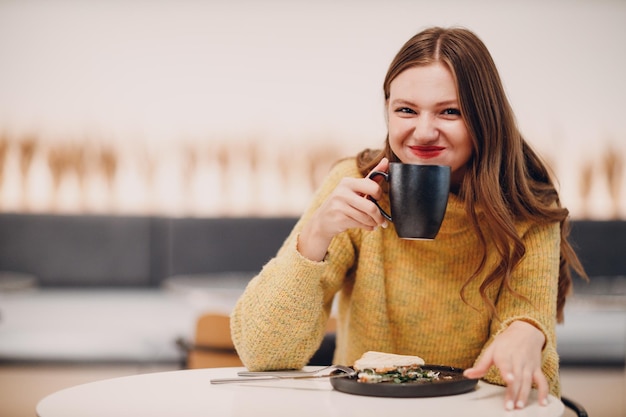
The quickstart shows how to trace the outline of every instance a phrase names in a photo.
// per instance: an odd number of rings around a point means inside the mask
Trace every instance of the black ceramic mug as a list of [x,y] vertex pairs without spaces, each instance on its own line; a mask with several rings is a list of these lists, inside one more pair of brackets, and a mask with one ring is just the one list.
[[405,164],[392,161],[389,166],[389,172],[374,171],[369,176],[370,180],[381,175],[389,184],[389,194],[391,206],[391,214],[386,213],[371,196],[367,197],[375,203],[384,217],[394,224],[398,237],[405,239],[434,239],[438,233],[445,214],[450,186],[450,166]]

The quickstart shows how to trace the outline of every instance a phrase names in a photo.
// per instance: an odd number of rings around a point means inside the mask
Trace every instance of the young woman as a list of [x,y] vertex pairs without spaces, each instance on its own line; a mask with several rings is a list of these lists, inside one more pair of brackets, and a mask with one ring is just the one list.
[[[338,298],[337,345],[333,362],[350,366],[367,350],[421,356],[428,363],[466,368],[466,376],[507,386],[505,408],[523,408],[534,385],[541,403],[546,403],[548,393],[560,395],[555,326],[562,319],[564,302],[571,285],[570,268],[583,271],[566,238],[568,211],[562,207],[547,169],[520,134],[496,68],[487,48],[472,32],[459,28],[429,28],[411,38],[393,59],[383,84],[389,134],[381,151],[368,150],[336,164],[316,194],[313,201],[279,251],[248,286],[232,313],[232,335],[239,355],[248,368],[258,370],[304,367],[321,343],[335,294]],[[387,171],[389,162],[450,165],[452,174],[451,191],[445,218],[438,236],[432,241],[399,240],[391,223],[387,223],[368,196],[375,198],[388,212],[389,204],[385,186],[367,178],[369,171]]]

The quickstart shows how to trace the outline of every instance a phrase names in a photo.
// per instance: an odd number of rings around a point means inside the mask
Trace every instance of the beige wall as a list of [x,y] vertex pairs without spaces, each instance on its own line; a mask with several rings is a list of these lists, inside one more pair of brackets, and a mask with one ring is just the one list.
[[[272,0],[266,2],[173,0],[120,2],[56,0],[0,1],[0,135],[13,144],[31,134],[44,143],[126,143],[120,152],[131,167],[124,173],[121,167],[116,176],[126,189],[116,189],[112,208],[101,176],[89,189],[101,190],[96,197],[79,196],[77,179],[64,178],[61,202],[51,203],[53,177],[43,148],[24,189],[16,157],[1,169],[5,183],[0,192],[0,210],[78,211],[86,198],[92,211],[195,213],[199,215],[221,214],[212,201],[172,204],[166,196],[183,189],[176,177],[187,175],[184,155],[173,162],[171,156],[181,154],[181,142],[203,153],[227,143],[246,161],[258,157],[243,153],[253,142],[271,150],[261,156],[271,168],[283,153],[292,161],[295,172],[312,150],[334,145],[332,155],[352,153],[365,146],[378,146],[385,134],[380,85],[390,59],[408,37],[427,25],[463,25],[475,31],[491,49],[526,137],[553,164],[560,181],[563,199],[575,217],[626,217],[626,174],[623,169],[612,193],[606,174],[607,155],[614,155],[623,164],[626,157],[626,127],[623,123],[626,63],[623,42],[626,37],[626,2],[617,0],[477,1],[448,0],[435,3],[419,0],[316,2]],[[266,203],[265,214],[287,211],[296,214],[307,204],[308,186],[294,186],[289,202],[275,203],[288,185],[269,179],[269,202],[231,203],[243,213]],[[146,152],[155,157],[159,172],[148,188],[144,182],[147,168],[137,167]],[[277,177],[285,172],[264,170],[263,175]],[[257,187],[243,178],[236,187]],[[157,187],[148,197],[136,191]],[[198,179],[200,191],[208,186],[204,179]],[[171,172],[162,166],[184,165]],[[207,161],[202,169],[211,170]]]

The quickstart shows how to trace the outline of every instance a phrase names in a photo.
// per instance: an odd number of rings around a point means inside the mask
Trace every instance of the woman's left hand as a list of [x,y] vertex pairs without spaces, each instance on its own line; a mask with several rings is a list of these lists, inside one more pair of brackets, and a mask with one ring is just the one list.
[[545,341],[545,336],[541,331],[531,324],[523,321],[513,321],[504,332],[498,334],[479,360],[473,367],[466,370],[463,374],[469,378],[482,378],[493,364],[500,370],[501,377],[507,384],[505,399],[505,409],[510,410],[517,408],[525,408],[533,383],[535,383],[538,391],[538,400],[541,405],[546,405],[549,389],[547,380],[542,371],[542,351]]

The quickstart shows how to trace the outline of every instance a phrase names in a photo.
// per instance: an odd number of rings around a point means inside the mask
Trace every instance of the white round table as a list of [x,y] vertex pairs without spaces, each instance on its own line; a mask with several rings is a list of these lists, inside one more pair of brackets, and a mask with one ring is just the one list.
[[38,417],[144,417],[207,417],[280,416],[317,417],[372,417],[414,415],[451,417],[455,416],[480,417],[501,416],[555,417],[563,415],[564,406],[560,400],[551,396],[547,406],[540,406],[534,391],[526,408],[521,410],[504,411],[504,388],[480,382],[474,391],[453,396],[422,398],[386,398],[352,395],[333,390],[328,379],[263,381],[229,384],[210,384],[211,378],[236,378],[237,372],[245,368],[214,368],[145,374],[99,381],[61,390],[42,399],[36,407]]

